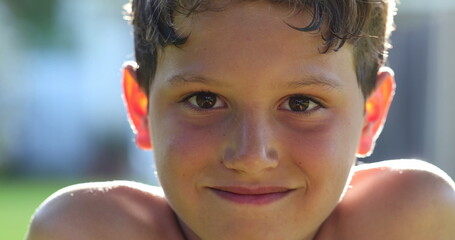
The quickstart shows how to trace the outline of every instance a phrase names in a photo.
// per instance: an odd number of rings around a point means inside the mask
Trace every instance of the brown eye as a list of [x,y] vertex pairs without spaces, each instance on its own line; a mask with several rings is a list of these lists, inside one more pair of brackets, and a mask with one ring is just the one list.
[[294,96],[289,98],[289,109],[293,111],[303,111],[307,110],[310,105],[311,100],[308,98],[304,96]]
[[211,108],[216,105],[217,99],[217,98],[215,94],[211,93],[201,93],[197,95],[196,94],[195,99],[198,107],[208,109],[206,108]]
[[290,111],[295,112],[300,112],[305,113],[314,111],[323,106],[318,102],[316,101],[311,98],[304,95],[293,95],[289,97],[278,107],[281,109]]
[[225,107],[225,103],[222,101],[218,95],[210,92],[198,92],[186,98],[186,102],[193,106],[194,108],[205,109],[212,109]]

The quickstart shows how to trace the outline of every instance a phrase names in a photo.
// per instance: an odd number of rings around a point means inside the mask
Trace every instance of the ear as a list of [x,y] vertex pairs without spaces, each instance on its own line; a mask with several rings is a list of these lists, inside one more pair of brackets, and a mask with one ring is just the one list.
[[365,104],[365,118],[361,136],[361,140],[357,152],[357,157],[366,157],[370,156],[374,149],[375,143],[381,132],[385,122],[396,88],[393,70],[386,67],[384,67],[379,70],[377,77],[377,83],[376,88],[368,98]]
[[148,124],[147,107],[148,109],[148,100],[147,96],[138,84],[136,74],[137,64],[134,62],[125,62],[123,69],[123,97],[127,111],[129,121],[131,127],[133,131],[136,135],[136,143],[139,148],[146,150],[148,150],[152,148],[149,129]]

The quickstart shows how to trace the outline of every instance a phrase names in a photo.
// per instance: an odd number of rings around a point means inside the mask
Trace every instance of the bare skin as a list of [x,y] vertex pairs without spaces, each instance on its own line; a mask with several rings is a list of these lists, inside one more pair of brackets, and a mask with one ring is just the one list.
[[137,85],[134,64],[127,64],[124,73],[125,100],[140,148],[149,148],[153,145],[158,176],[166,196],[159,189],[129,182],[94,183],[67,188],[50,197],[38,210],[33,220],[29,235],[29,240],[52,239],[112,239],[295,240],[451,240],[455,239],[455,198],[453,181],[441,171],[431,165],[416,161],[391,161],[354,167],[355,156],[369,155],[383,125],[394,93],[394,81],[392,70],[382,69],[378,72],[375,93],[364,97],[356,80],[352,47],[348,45],[336,52],[321,54],[318,50],[322,43],[319,32],[303,33],[290,28],[285,22],[298,26],[310,20],[305,12],[290,15],[288,9],[259,1],[236,3],[219,12],[204,12],[189,18],[176,15],[176,24],[179,31],[190,36],[187,43],[178,48],[169,46],[161,51],[154,80],[147,96]]
[[[399,160],[358,166],[346,195],[322,226],[313,240],[408,240],[451,240],[455,238],[455,231],[453,227],[455,220],[455,192],[454,183],[441,171],[433,166],[419,161]],[[174,213],[163,196],[160,189],[132,182],[107,182],[76,185],[63,189],[51,197],[39,208],[34,217],[28,235],[27,240],[49,240],[56,239],[63,240],[84,239],[88,240],[107,239],[132,239],[136,240],[147,239],[167,239],[174,240],[186,239]]]

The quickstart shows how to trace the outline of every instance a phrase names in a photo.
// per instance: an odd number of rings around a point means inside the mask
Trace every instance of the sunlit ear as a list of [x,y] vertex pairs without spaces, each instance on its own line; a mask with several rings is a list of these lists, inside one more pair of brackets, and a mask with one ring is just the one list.
[[373,151],[376,140],[379,136],[386,120],[389,109],[395,93],[395,86],[394,74],[391,68],[384,67],[379,70],[377,77],[377,84],[376,88],[366,101],[365,106],[365,118],[360,143],[357,152],[357,157],[368,157]]
[[127,111],[129,121],[131,127],[133,131],[136,135],[136,142],[137,146],[144,150],[148,150],[152,148],[152,146],[148,124],[147,110],[148,104],[148,100],[147,96],[141,88],[137,82],[136,71],[138,65],[134,62],[125,62],[123,69],[123,97]]

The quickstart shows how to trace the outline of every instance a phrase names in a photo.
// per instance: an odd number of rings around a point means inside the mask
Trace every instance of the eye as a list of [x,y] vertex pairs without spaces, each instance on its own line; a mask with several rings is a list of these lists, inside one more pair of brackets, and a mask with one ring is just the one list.
[[225,106],[226,104],[220,98],[218,95],[210,92],[198,92],[191,95],[184,99],[184,101],[191,105],[192,107],[200,109],[210,109],[221,108]]
[[309,112],[317,109],[322,106],[316,101],[304,95],[294,95],[286,99],[280,106],[281,109],[287,110],[295,112]]

